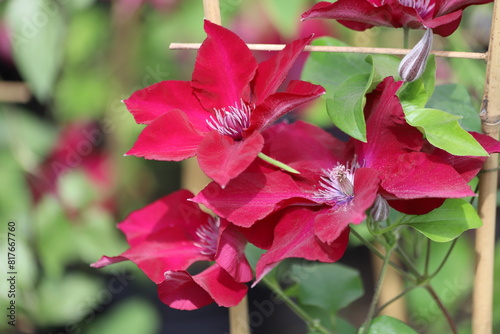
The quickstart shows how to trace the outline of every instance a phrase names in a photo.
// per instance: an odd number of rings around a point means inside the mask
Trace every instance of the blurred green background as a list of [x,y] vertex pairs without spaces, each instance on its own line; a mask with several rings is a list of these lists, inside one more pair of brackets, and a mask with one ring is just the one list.
[[[189,80],[196,51],[172,51],[167,48],[171,42],[201,42],[204,38],[202,0],[5,0],[0,2],[0,255],[0,314],[0,333],[200,333],[224,333],[228,331],[227,310],[213,306],[199,311],[185,312],[172,310],[158,301],[154,284],[130,263],[122,264],[99,270],[88,267],[102,255],[117,255],[128,247],[115,225],[129,213],[160,197],[180,188],[181,168],[179,163],[151,161],[122,155],[131,147],[142,127],[136,124],[121,101],[137,90],[162,80]],[[335,23],[315,20],[300,24],[299,15],[317,1],[293,0],[220,0],[223,25],[233,30],[249,43],[284,43],[309,34],[333,36],[355,46],[402,47],[402,31],[377,28],[363,32],[352,32]],[[470,238],[465,237],[442,277],[440,291],[452,289],[454,296],[450,302],[457,317],[464,320],[463,333],[467,332],[473,254]],[[486,51],[487,46],[491,5],[467,9],[462,28],[446,40],[436,38],[435,49]],[[468,90],[472,98],[465,107],[478,109],[484,82],[484,64],[479,61],[438,59],[438,80],[439,84],[460,83],[457,94]],[[5,317],[7,304],[7,222],[16,222],[16,327],[9,326]],[[304,333],[305,327],[295,316],[280,308],[255,329],[254,333]],[[410,318],[424,332],[433,333],[441,324],[429,301],[416,296],[411,299]],[[366,255],[353,245],[353,252],[345,260],[369,277]],[[305,118],[325,127],[329,126],[323,101],[319,101]],[[267,289],[251,289],[251,300],[268,299]],[[290,76],[298,79],[304,58]],[[496,309],[495,326],[500,329],[500,310]],[[354,308],[364,311],[367,303],[358,303]],[[415,43],[422,33],[416,32],[410,36]],[[268,52],[257,52],[257,57],[264,60]]]

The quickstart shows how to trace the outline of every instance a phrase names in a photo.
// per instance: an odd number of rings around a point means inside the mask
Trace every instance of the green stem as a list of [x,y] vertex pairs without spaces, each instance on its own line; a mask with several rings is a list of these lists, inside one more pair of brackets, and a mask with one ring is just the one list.
[[375,313],[376,308],[383,283],[384,278],[390,261],[390,256],[395,246],[395,244],[389,246],[384,257],[384,261],[381,270],[380,274],[372,300],[370,306],[367,316],[365,321],[361,327],[359,332],[362,334],[366,334],[369,330],[370,324]]
[[430,258],[431,246],[431,240],[429,239],[427,239],[427,246],[425,262],[424,273],[424,277],[428,277],[429,267]]
[[426,285],[426,289],[430,294],[434,300],[445,316],[448,323],[453,334],[458,334],[458,333],[453,320],[451,316],[446,308],[435,291],[430,285]]
[[300,172],[289,166],[266,155],[264,153],[260,152],[258,155],[258,157],[265,161],[286,171],[292,173],[296,174],[300,174]]
[[447,261],[449,257],[457,242],[458,238],[457,238],[453,240],[451,245],[442,261],[438,267],[429,277],[430,278],[432,278],[438,274]]
[[[375,247],[353,228],[351,228],[351,233],[361,241],[372,253],[378,257],[383,260],[384,259],[384,255],[379,252]],[[412,280],[412,277],[397,264],[392,261],[390,261],[390,265],[401,275],[408,279]]]
[[403,45],[404,49],[408,49],[409,45],[409,28],[403,28],[404,34]]
[[389,305],[405,295],[414,289],[421,286],[419,285],[421,284],[415,284],[417,285],[412,285],[408,287],[395,297],[388,301],[378,308],[375,314],[376,315],[378,314],[385,308]]
[[419,272],[415,265],[413,263],[409,258],[408,256],[402,249],[398,248],[396,251],[400,258],[400,259],[408,269],[409,271],[413,273],[413,274],[418,280],[422,280],[423,277],[422,276]]
[[281,288],[278,283],[271,280],[266,277],[265,276],[262,280],[271,290],[277,294],[279,298],[285,302],[289,308],[307,323],[309,327],[323,334],[331,334],[330,331],[321,325],[318,320],[313,318],[298,305],[289,297],[285,293]]

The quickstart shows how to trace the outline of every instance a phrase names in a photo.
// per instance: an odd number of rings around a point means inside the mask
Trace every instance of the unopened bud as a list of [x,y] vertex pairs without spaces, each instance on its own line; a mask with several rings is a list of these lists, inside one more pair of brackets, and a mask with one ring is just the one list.
[[377,196],[373,205],[370,211],[370,215],[374,222],[382,222],[386,220],[389,216],[390,208],[388,203],[381,195],[377,195]]
[[432,29],[428,28],[422,38],[415,46],[401,61],[398,70],[400,75],[403,80],[407,82],[411,82],[418,79],[423,73],[425,69],[428,57],[432,47],[433,38],[433,34]]

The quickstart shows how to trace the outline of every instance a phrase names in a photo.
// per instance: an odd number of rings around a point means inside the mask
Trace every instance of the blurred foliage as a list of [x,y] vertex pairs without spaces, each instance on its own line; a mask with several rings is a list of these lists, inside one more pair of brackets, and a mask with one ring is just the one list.
[[[139,89],[162,80],[189,80],[195,55],[194,51],[169,51],[170,42],[201,42],[205,36],[202,27],[203,8],[200,0],[158,1],[92,0],[6,0],[0,3],[0,25],[6,25],[10,33],[10,55],[0,59],[0,81],[25,81],[33,97],[25,103],[0,103],[0,176],[1,262],[5,263],[5,222],[16,222],[17,290],[17,333],[152,333],[167,332],[165,322],[174,321],[179,313],[170,313],[158,303],[154,284],[132,265],[117,265],[117,269],[96,270],[88,267],[103,254],[114,255],[126,249],[126,243],[116,224],[132,211],[180,187],[179,165],[123,156],[141,130],[120,101]],[[331,35],[338,39],[324,38],[316,40],[316,44],[401,47],[402,31],[378,28],[356,33],[330,21],[316,30],[317,26],[299,23],[299,15],[316,1],[261,0],[257,1],[221,0],[223,23],[242,36],[245,41],[279,43],[312,32]],[[438,83],[427,107],[446,110],[453,107],[465,128],[478,131],[478,119],[469,115],[479,108],[484,82],[484,63],[472,60],[438,59]],[[317,53],[310,55],[305,68],[304,79],[324,84],[329,94],[312,106],[305,118],[322,126],[331,125],[325,106],[326,97],[332,97],[330,91],[349,77],[357,66],[370,73],[370,64],[364,61],[366,55],[344,55]],[[473,252],[469,238],[462,238],[436,282],[436,290],[457,317],[470,311],[466,306],[472,286]],[[357,271],[341,265],[318,266],[316,273],[326,273],[308,278],[315,286],[326,285],[330,292],[315,300],[335,311],[348,305],[363,292]],[[437,45],[451,50],[484,50],[478,31],[490,7],[466,10],[464,19],[465,25],[448,39],[437,41]],[[428,296],[416,290],[408,297],[413,323],[429,333],[446,332],[446,325],[436,313]],[[54,160],[56,146],[70,146],[61,135],[71,125],[89,121],[98,123],[101,140],[97,143],[82,131],[71,156],[67,154]],[[306,286],[291,286],[288,292],[311,309],[318,306],[302,295]],[[438,264],[449,245],[433,243],[432,265]],[[497,286],[495,293],[495,331],[500,330],[500,292]],[[0,308],[5,310],[8,304],[6,282],[3,278],[0,282]],[[338,290],[336,283],[341,279],[351,283],[340,299],[331,298]],[[352,325],[340,318],[330,319],[346,331],[353,331]],[[401,325],[392,320],[376,318],[379,328]],[[92,155],[96,152],[107,159],[106,167],[100,167]],[[204,323],[195,316],[185,326],[210,323],[209,315]],[[12,328],[2,321],[0,327],[1,333],[13,333]],[[55,168],[55,162],[65,165],[63,172]],[[54,178],[41,173],[45,165]],[[301,269],[294,264],[289,268],[296,274]],[[500,275],[498,256],[494,275]],[[412,40],[418,40],[420,32],[412,32]],[[367,261],[363,260],[357,265],[366,266]]]

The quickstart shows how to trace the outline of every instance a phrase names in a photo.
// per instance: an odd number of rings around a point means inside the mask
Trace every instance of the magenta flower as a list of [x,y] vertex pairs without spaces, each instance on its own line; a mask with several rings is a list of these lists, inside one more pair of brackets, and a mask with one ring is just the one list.
[[[408,214],[421,214],[426,213],[441,205],[446,198],[460,198],[474,195],[468,183],[479,171],[486,157],[464,157],[454,156],[430,145],[419,130],[406,123],[405,116],[399,99],[396,95],[397,90],[401,87],[403,81],[395,82],[392,77],[388,77],[371,93],[367,97],[365,112],[367,119],[367,143],[352,139],[350,143],[354,146],[354,151],[359,161],[364,163],[366,167],[376,169],[379,173],[381,180],[381,195],[388,201],[390,205],[398,210]],[[500,148],[500,142],[481,134],[471,133],[488,153],[498,152]]]
[[292,257],[329,262],[337,261],[343,254],[347,245],[349,230],[347,225],[351,223],[360,224],[366,217],[365,213],[375,201],[379,185],[378,171],[362,167],[357,162],[344,161],[344,144],[316,126],[302,122],[297,122],[292,124],[281,123],[268,129],[265,133],[268,140],[263,151],[270,156],[276,158],[301,172],[298,176],[292,176],[281,171],[266,170],[263,162],[257,161],[246,171],[233,180],[223,189],[214,182],[207,186],[194,200],[207,206],[215,212],[241,227],[240,231],[254,244],[268,250],[261,258],[256,268],[257,281],[281,260]]
[[419,29],[430,28],[435,33],[445,37],[449,35],[455,31],[460,23],[463,9],[471,5],[493,2],[493,0],[339,0],[333,3],[327,2],[319,2],[302,15],[302,20],[314,18],[326,18],[338,20],[338,22],[351,29],[361,31],[377,26],[383,26],[399,28],[401,27],[413,29]]
[[[244,282],[252,280],[252,272],[244,253],[245,239],[227,220],[215,218],[203,212],[195,203],[188,201],[194,195],[186,190],[181,190],[164,197],[145,207],[130,214],[119,226],[126,236],[130,248],[119,256],[111,257],[104,256],[91,266],[98,268],[126,260],[132,261],[153,281],[158,285],[158,293],[162,302],[174,308],[190,310],[199,308],[215,301],[218,305],[227,307],[237,305],[246,294],[247,288]],[[198,274],[192,276],[187,270],[192,264],[199,261],[216,261],[210,267]]]
[[253,55],[244,42],[231,31],[205,20],[205,29],[207,36],[198,53],[191,81],[163,81],[134,93],[125,103],[137,122],[147,124],[134,146],[127,154],[158,160],[180,161],[197,155],[200,167],[209,177],[223,186],[247,168],[262,150],[264,139],[260,132],[286,113],[324,94],[325,90],[320,86],[297,80],[291,81],[284,92],[276,92],[296,59],[311,38],[306,38],[295,41],[266,61],[258,64]]

